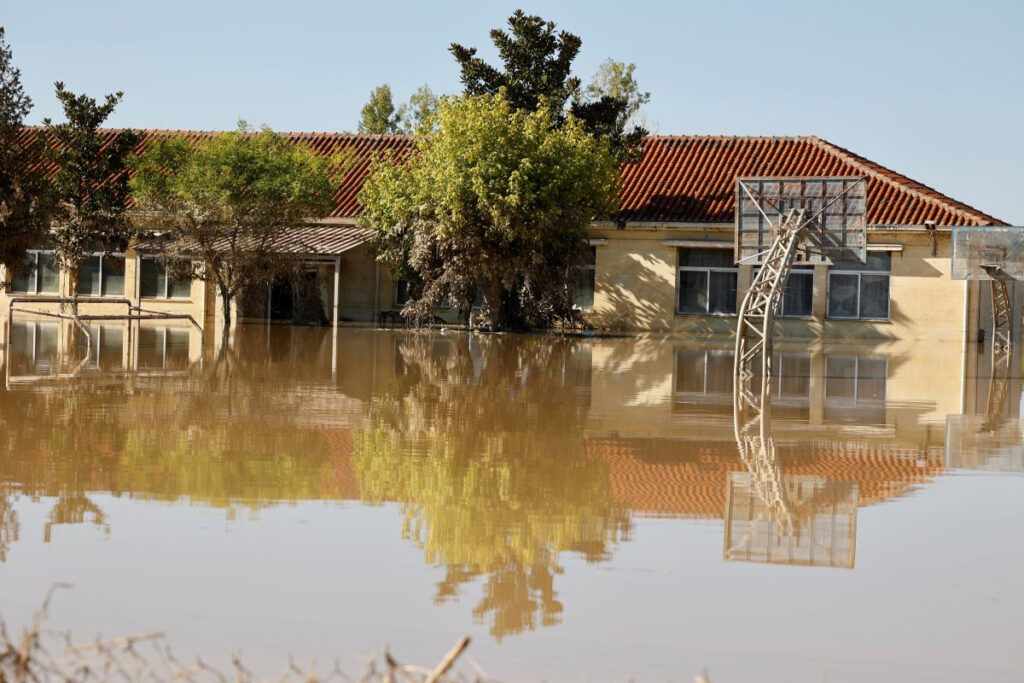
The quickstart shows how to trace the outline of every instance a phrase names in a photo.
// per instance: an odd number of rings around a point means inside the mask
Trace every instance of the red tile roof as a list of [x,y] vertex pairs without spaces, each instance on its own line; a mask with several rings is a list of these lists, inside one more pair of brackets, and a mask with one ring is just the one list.
[[[868,178],[868,225],[921,225],[930,220],[941,226],[1007,225],[996,218],[831,143],[815,137],[653,136],[646,141],[642,158],[621,167],[620,218],[632,222],[733,223],[734,183],[737,177],[772,176],[852,176]],[[335,195],[335,207],[328,218],[353,218],[361,212],[357,197],[367,173],[372,153],[390,151],[402,158],[412,149],[411,138],[403,135],[374,135],[343,133],[281,133],[294,142],[307,144],[317,152],[328,156],[349,150],[356,160],[342,180]],[[139,152],[155,137],[179,134],[196,141],[216,134],[209,131],[137,130],[142,137]],[[37,135],[41,128],[26,128],[26,136]],[[121,131],[110,129],[106,132],[112,138]]]

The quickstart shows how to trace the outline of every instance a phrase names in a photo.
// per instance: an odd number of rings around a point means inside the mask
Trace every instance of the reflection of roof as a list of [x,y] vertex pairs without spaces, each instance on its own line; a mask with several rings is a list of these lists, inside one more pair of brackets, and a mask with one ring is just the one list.
[[[303,255],[335,255],[343,253],[368,241],[371,234],[369,230],[353,226],[308,226],[290,229],[274,240],[274,252],[281,253]],[[164,236],[140,241],[134,248],[138,251],[158,251]],[[214,251],[228,250],[228,240],[224,237],[222,246],[214,245]]]
[[[734,187],[736,177],[769,176],[852,176],[868,178],[868,224],[873,225],[923,225],[928,219],[942,226],[1003,225],[1001,221],[933,189],[828,142],[812,136],[799,137],[654,136],[647,139],[641,160],[621,166],[620,217],[628,221],[733,223]],[[357,199],[374,153],[391,153],[403,158],[412,148],[412,138],[402,135],[377,135],[342,133],[280,133],[294,143],[306,144],[314,151],[327,157],[350,152],[354,162],[344,175],[334,196],[335,207],[327,217],[350,218],[357,216],[361,208]],[[138,152],[157,137],[180,135],[197,142],[217,134],[209,131],[136,130],[142,139]],[[42,129],[30,126],[23,131],[25,139],[37,135]],[[109,128],[105,133],[112,139],[121,131]]]
[[[729,472],[746,470],[732,441],[688,441],[637,438],[633,439],[587,439],[586,447],[587,456],[601,459],[609,463],[612,489],[616,501],[627,505],[636,512],[687,517],[722,518],[725,508]],[[924,449],[908,445],[849,441],[819,441],[798,447],[780,446],[777,452],[783,474],[820,476],[828,480],[858,483],[860,505],[864,506],[909,494],[919,484],[928,481],[943,472],[944,448],[940,446]]]

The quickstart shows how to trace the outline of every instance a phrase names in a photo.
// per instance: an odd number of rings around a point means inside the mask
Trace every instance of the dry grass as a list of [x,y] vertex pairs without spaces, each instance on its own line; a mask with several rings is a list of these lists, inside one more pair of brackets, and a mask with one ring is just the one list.
[[[182,661],[173,654],[162,633],[152,633],[86,642],[75,642],[69,633],[44,630],[50,602],[56,589],[69,587],[60,584],[51,589],[39,610],[17,637],[12,637],[4,623],[0,620],[0,683],[98,682],[117,681],[124,683],[186,681],[220,683],[256,683],[260,681],[293,681],[305,683],[336,681],[367,683],[437,683],[452,681],[484,683],[493,680],[464,652],[470,642],[468,637],[462,638],[432,669],[400,663],[386,647],[366,658],[361,674],[355,677],[349,676],[336,661],[320,674],[315,661],[306,668],[289,659],[282,675],[269,677],[257,675],[245,665],[240,655],[232,656],[230,670],[221,670],[198,658],[193,661]],[[460,660],[472,669],[472,673],[454,669]]]

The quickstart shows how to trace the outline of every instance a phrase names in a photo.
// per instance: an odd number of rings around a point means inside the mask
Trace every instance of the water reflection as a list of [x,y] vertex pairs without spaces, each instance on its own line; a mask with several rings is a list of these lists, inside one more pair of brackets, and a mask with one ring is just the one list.
[[581,435],[587,413],[591,363],[585,345],[530,337],[513,344],[500,338],[461,338],[457,340],[406,339],[396,346],[394,379],[371,404],[368,429],[359,437],[353,463],[364,501],[401,501],[404,518],[402,536],[420,547],[429,563],[443,566],[446,572],[434,598],[439,601],[455,598],[466,583],[484,576],[483,596],[473,611],[475,618],[488,622],[495,638],[559,622],[563,607],[556,597],[555,577],[563,571],[558,557],[564,551],[575,551],[590,561],[606,560],[616,544],[627,539],[630,526],[627,508],[613,501],[607,464],[585,457]]
[[[732,351],[727,346],[644,339],[602,340],[345,330],[339,337],[337,374],[332,376],[331,334],[320,329],[242,326],[227,353],[205,353],[196,334],[184,327],[91,327],[93,356],[83,357],[81,339],[49,322],[22,321],[12,328],[6,371],[15,381],[0,396],[0,562],[28,535],[50,541],[58,524],[88,524],[116,536],[119,519],[95,494],[107,493],[136,500],[222,508],[228,518],[295,501],[356,501],[372,505],[395,504],[403,522],[394,530],[443,573],[432,597],[439,602],[457,601],[474,591],[472,614],[498,638],[561,622],[567,557],[611,563],[641,516],[708,519],[722,525],[724,560],[852,568],[855,564],[858,509],[906,495],[954,466],[1022,471],[1020,423],[1005,417],[1019,410],[1019,381],[974,385],[955,372],[933,373],[966,361],[957,348],[823,348],[779,345],[768,420],[749,433],[761,441],[738,442],[732,402]],[[17,512],[22,498],[42,500],[49,507],[43,528],[25,528]],[[958,415],[963,402],[982,403],[989,385],[997,392],[999,417]]]

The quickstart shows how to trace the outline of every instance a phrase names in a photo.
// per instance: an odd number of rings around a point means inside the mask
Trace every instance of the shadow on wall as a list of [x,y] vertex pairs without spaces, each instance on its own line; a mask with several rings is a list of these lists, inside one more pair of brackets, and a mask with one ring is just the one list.
[[606,284],[599,285],[597,291],[598,304],[590,317],[593,324],[599,328],[613,330],[669,331],[672,323],[675,283],[658,272],[672,271],[673,267],[664,260],[651,255],[628,253],[611,262],[604,270],[613,273]]

